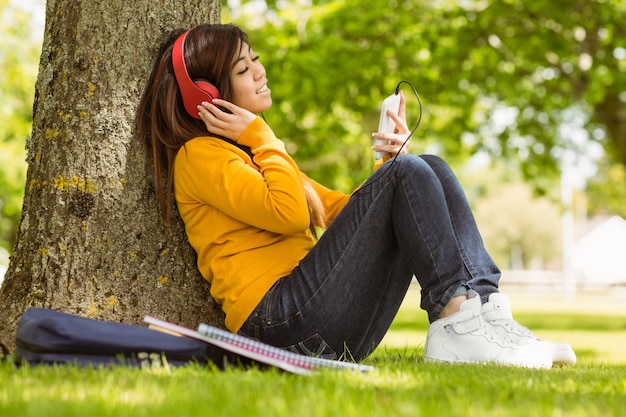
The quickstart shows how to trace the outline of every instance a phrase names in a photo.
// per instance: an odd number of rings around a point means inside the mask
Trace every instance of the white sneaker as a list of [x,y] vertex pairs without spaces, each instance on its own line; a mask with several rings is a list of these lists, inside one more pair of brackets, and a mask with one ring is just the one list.
[[535,344],[518,345],[502,335],[485,322],[481,314],[481,303],[480,298],[476,292],[470,290],[467,295],[468,299],[462,303],[459,311],[450,316],[437,320],[430,325],[425,343],[424,362],[477,363],[494,363],[532,368],[549,368],[553,365],[551,357],[545,349],[541,349]]
[[546,341],[541,340],[531,331],[513,319],[509,299],[506,295],[498,293],[492,293],[489,297],[489,301],[482,305],[481,310],[484,320],[496,329],[497,331],[511,339],[516,344],[521,345],[536,344],[541,346],[548,351],[551,355],[553,363],[557,363],[567,365],[573,365],[577,362],[575,353],[569,344]]

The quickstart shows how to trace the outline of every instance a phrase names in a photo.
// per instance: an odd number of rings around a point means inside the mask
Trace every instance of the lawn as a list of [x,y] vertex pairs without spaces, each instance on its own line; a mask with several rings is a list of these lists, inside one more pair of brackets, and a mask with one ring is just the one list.
[[626,361],[624,356],[626,327],[626,312],[610,315],[602,311],[581,311],[577,308],[532,309],[520,308],[516,313],[517,319],[532,328],[541,336],[548,335],[570,342],[578,353],[579,361],[575,367],[532,370],[498,366],[426,364],[421,361],[423,339],[427,326],[424,313],[411,301],[404,304],[389,334],[381,346],[367,362],[375,367],[375,371],[367,373],[328,371],[305,377],[269,370],[245,370],[233,368],[223,371],[208,367],[135,369],[123,368],[80,369],[72,366],[13,367],[9,364],[0,364],[0,417],[21,416],[148,416],[152,417],[193,416],[227,416],[231,417],[270,416],[486,416],[622,416],[626,405]]

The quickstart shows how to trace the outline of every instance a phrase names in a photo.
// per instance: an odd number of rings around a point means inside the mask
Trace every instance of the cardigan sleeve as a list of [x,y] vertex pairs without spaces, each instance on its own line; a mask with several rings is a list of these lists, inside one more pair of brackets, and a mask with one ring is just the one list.
[[188,142],[177,155],[175,166],[176,199],[182,204],[195,201],[212,206],[236,220],[255,227],[281,234],[295,234],[307,229],[309,225],[309,214],[301,176],[298,167],[286,151],[283,142],[276,138],[271,129],[259,117],[251,123],[238,140],[239,144],[250,147],[254,156],[253,160],[242,150],[231,144],[216,138],[197,138]]

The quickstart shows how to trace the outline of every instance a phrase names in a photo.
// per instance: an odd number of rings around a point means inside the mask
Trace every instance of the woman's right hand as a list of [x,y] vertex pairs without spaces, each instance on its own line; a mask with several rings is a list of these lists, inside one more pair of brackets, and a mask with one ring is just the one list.
[[204,122],[208,132],[220,135],[237,142],[241,135],[250,123],[255,120],[256,115],[247,110],[237,106],[230,102],[219,99],[214,99],[212,104],[208,102],[203,102],[198,108],[200,118]]
[[377,132],[372,134],[373,138],[382,141],[381,144],[372,145],[372,150],[379,152],[383,152],[387,153],[393,157],[400,153],[404,154],[408,152],[409,145],[408,140],[410,132],[406,122],[406,100],[403,92],[400,90],[400,106],[397,113],[389,110],[387,115],[394,121],[395,128],[393,133]]

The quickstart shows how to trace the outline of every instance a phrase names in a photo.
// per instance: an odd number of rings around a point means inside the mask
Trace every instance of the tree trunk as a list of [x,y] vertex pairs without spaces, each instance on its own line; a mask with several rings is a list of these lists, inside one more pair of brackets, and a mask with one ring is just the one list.
[[163,35],[177,27],[188,27],[201,23],[220,21],[220,0],[162,2],[153,0],[109,0],[105,1],[47,0],[44,40],[36,89],[32,138],[28,144],[28,171],[22,218],[10,265],[0,292],[0,340],[13,348],[17,321],[28,307],[45,307],[93,318],[140,324],[145,313],[190,326],[203,322],[223,325],[223,315],[209,294],[209,285],[198,273],[195,253],[188,243],[181,220],[176,217],[170,227],[165,226],[156,209],[151,165],[134,133],[134,113]]

